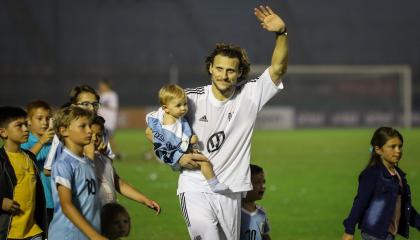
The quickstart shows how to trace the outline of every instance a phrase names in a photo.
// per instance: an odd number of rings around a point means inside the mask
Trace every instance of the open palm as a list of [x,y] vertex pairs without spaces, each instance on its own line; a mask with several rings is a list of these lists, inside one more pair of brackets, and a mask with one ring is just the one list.
[[285,24],[283,20],[268,6],[259,6],[259,8],[255,8],[254,11],[255,16],[261,21],[261,24],[263,28],[271,32],[279,32],[284,31],[285,27]]

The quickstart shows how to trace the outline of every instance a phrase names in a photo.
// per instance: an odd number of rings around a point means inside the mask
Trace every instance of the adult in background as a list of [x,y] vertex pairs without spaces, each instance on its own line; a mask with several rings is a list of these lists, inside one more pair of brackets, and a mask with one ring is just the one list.
[[112,88],[111,84],[109,80],[103,77],[98,83],[98,92],[100,96],[100,105],[98,111],[98,115],[102,116],[105,120],[105,127],[109,135],[109,139],[111,146],[115,153],[115,158],[118,159],[121,157],[116,148],[116,144],[114,138],[114,133],[117,127],[118,119],[119,100],[118,95]]

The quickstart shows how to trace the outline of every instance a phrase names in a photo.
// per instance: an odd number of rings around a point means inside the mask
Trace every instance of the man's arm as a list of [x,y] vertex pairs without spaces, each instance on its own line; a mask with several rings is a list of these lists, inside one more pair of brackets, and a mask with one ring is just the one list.
[[281,76],[286,73],[287,68],[288,52],[286,26],[283,20],[269,7],[260,6],[254,9],[254,14],[261,22],[262,27],[268,31],[276,33],[276,42],[272,57],[270,69],[269,70],[270,76],[275,85],[279,85],[281,81]]

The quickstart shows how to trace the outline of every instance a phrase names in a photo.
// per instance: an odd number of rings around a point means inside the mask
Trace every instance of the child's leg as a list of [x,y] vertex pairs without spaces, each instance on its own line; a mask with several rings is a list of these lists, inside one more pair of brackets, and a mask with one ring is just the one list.
[[229,192],[229,187],[224,184],[218,181],[217,177],[216,177],[212,167],[212,164],[209,162],[197,162],[200,166],[201,171],[203,175],[206,179],[212,191],[218,193],[224,193]]

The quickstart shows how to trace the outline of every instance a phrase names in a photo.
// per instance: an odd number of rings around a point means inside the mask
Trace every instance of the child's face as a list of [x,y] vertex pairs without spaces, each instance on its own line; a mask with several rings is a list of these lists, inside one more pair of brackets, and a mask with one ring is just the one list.
[[30,127],[30,131],[39,137],[43,135],[50,126],[49,125],[49,120],[51,117],[51,111],[43,108],[38,108],[33,110],[28,120],[28,122]]
[[253,174],[251,177],[251,181],[253,186],[253,190],[249,191],[247,194],[246,198],[247,198],[253,201],[262,199],[265,191],[265,177],[263,172],[259,172],[261,173]]
[[68,127],[61,130],[59,131],[62,131],[62,136],[66,137],[66,139],[72,143],[80,146],[84,146],[90,143],[92,136],[92,132],[90,126],[90,119],[86,117],[80,117],[72,121]]
[[166,105],[162,106],[165,111],[165,113],[170,115],[177,119],[182,117],[187,113],[188,109],[187,101],[186,97],[183,98],[173,99],[169,101]]
[[98,148],[99,144],[102,142],[99,140],[103,138],[103,129],[101,125],[97,124],[93,124],[91,125],[92,135],[92,141],[94,142],[95,148],[95,149]]
[[128,216],[124,213],[118,213],[113,219],[109,225],[109,233],[111,234],[110,238],[113,239],[119,238],[121,237],[125,237],[129,235],[131,225],[129,216]]
[[22,117],[15,120],[11,122],[4,128],[0,128],[0,133],[2,138],[19,145],[26,142],[28,138],[29,134],[29,131],[26,119]]
[[76,105],[82,108],[86,109],[95,113],[97,112],[100,105],[98,100],[94,94],[90,92],[83,92],[78,95]]
[[375,151],[380,155],[383,162],[392,165],[396,165],[400,160],[404,151],[402,149],[403,145],[399,137],[395,137],[390,139],[381,147],[375,147]]

